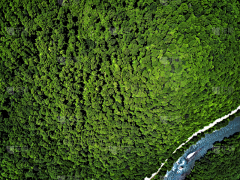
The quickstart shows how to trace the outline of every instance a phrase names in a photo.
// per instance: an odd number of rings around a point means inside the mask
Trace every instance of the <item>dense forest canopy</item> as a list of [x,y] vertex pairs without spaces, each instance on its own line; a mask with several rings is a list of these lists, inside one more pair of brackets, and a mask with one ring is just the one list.
[[156,171],[164,160],[170,157],[172,152],[192,134],[238,106],[240,102],[238,97],[239,61],[239,42],[240,38],[239,23],[239,2],[234,0],[221,2],[214,0],[210,2],[202,1],[152,1],[78,0],[74,1],[39,0],[1,1],[0,21],[1,25],[0,58],[0,100],[1,166],[1,179],[55,179],[68,176],[83,179],[135,179],[142,179]]

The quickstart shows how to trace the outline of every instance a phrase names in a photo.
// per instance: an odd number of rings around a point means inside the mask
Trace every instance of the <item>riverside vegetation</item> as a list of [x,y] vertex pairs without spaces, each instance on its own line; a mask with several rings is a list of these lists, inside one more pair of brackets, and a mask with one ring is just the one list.
[[[95,179],[133,180],[147,178],[158,169],[164,160],[171,157],[174,150],[195,132],[239,106],[239,70],[240,62],[239,45],[240,33],[239,2],[234,0],[228,1],[172,1],[166,4],[158,1],[145,1],[85,0],[69,2],[64,1],[64,7],[57,0],[14,0],[1,2],[0,22],[1,26],[0,58],[0,98],[1,166],[1,179],[56,179],[66,177],[90,180]],[[163,167],[163,175],[171,168],[173,161]],[[182,155],[182,149],[175,153],[178,157]]]

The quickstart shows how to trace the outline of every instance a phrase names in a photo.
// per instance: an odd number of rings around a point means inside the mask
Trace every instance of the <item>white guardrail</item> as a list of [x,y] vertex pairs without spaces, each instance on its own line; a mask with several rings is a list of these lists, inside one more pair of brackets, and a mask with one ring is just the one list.
[[[210,125],[206,126],[201,130],[200,130],[192,135],[186,142],[180,145],[173,153],[174,153],[178,150],[177,149],[179,149],[185,144],[189,141],[195,136],[200,133],[205,131],[217,124],[217,123],[222,121],[223,120],[236,113],[240,108],[240,106],[238,106],[238,108],[234,110],[230,113],[227,115],[223,116],[223,117],[216,120],[212,123]],[[150,178],[145,177],[145,179],[143,180],[152,180],[152,178],[154,178],[159,172],[163,166],[167,161],[169,159],[166,159],[164,163],[163,162],[161,166],[155,174],[154,172]]]

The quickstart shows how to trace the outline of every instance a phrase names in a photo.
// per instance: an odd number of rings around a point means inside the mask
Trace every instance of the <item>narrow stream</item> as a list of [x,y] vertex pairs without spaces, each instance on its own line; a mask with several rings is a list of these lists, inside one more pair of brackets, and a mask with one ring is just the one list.
[[[188,150],[186,150],[183,156],[179,158],[177,162],[173,165],[172,169],[165,174],[164,180],[183,180],[186,176],[190,174],[191,170],[194,166],[196,160],[200,159],[202,157],[206,154],[208,149],[212,148],[214,142],[219,141],[219,142],[223,140],[223,138],[228,137],[233,134],[237,132],[240,132],[240,117],[236,117],[234,120],[230,121],[228,125],[224,127],[219,130],[217,130],[210,134],[205,134],[205,138],[203,138],[196,143],[196,144],[191,146]],[[179,149],[196,135],[207,130],[223,120],[236,113],[240,108],[240,106],[235,110],[230,113],[231,114],[226,115],[223,117],[218,119],[212,123],[208,126],[205,127],[194,134],[184,143],[179,146],[173,153],[175,153],[177,149]],[[143,180],[150,180],[154,178],[161,169],[162,167],[165,163],[162,163],[161,167],[159,168],[157,172],[152,174],[151,178],[146,178]],[[168,160],[166,158],[165,162]]]

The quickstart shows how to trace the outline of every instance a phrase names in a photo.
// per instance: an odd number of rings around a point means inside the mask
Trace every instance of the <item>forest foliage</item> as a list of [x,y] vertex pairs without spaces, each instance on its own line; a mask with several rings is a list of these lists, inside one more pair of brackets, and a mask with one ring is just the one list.
[[0,105],[1,161],[1,179],[20,179],[32,178],[39,179],[57,179],[63,176],[84,179],[141,179],[154,173],[179,145],[186,141],[189,136],[236,108],[240,103],[238,96],[239,88],[239,42],[240,38],[239,21],[239,4],[236,0],[220,2],[214,0],[210,2],[184,1],[176,3],[172,1],[167,4],[160,1],[119,1],[81,0],[72,2],[51,0],[14,1],[2,1],[0,16],[1,29],[0,56]]

